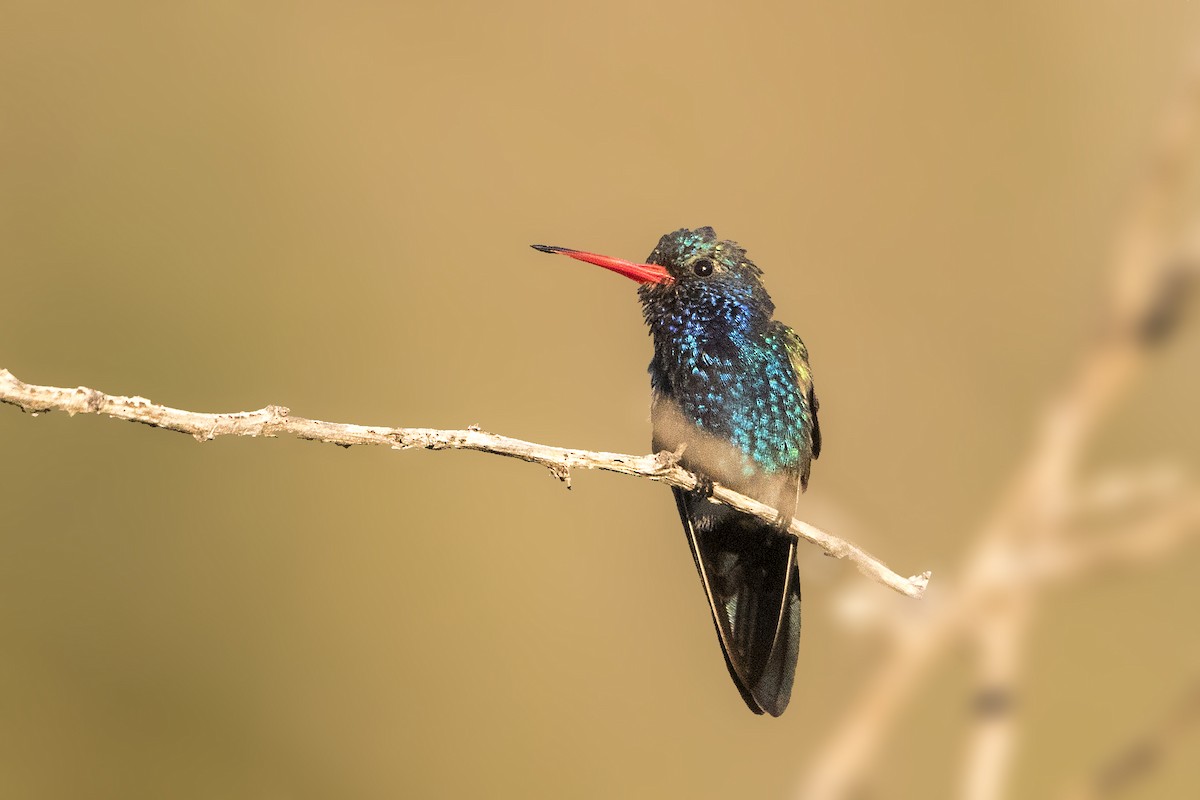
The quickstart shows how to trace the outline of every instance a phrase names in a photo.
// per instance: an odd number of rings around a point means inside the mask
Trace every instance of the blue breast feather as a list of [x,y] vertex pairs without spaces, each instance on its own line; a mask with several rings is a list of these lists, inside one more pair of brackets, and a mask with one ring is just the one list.
[[[654,387],[675,402],[680,413],[708,434],[729,442],[748,458],[743,471],[748,475],[757,470],[773,473],[799,466],[809,423],[807,409],[785,344],[779,336],[768,332],[739,330],[738,320],[729,318],[719,337],[712,336],[712,321],[677,319],[667,322],[656,339],[656,356],[650,367]],[[736,307],[729,310],[736,317]]]

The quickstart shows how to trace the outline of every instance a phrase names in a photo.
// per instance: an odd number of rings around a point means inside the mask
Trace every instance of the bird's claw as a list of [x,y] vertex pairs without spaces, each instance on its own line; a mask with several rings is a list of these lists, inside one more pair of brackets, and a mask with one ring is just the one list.
[[777,511],[776,517],[772,524],[773,529],[780,534],[785,534],[789,531],[793,518],[781,511]]
[[696,475],[696,485],[692,492],[698,498],[707,500],[712,497],[714,489],[714,484],[712,480],[706,476],[700,475]]

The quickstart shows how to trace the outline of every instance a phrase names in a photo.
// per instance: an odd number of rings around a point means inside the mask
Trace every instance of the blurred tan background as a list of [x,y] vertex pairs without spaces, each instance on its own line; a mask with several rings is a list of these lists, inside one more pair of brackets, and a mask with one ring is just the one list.
[[[746,245],[765,272],[781,318],[800,330],[812,352],[827,444],[800,515],[867,546],[900,571],[950,575],[1023,451],[1043,401],[1085,340],[1104,290],[1114,227],[1184,56],[1200,35],[1200,6],[1190,2],[953,4],[634,3],[564,4],[4,3],[0,13],[0,365],[30,383],[88,386],[195,410],[232,412],[278,402],[305,416],[370,424],[483,428],[550,444],[646,452],[649,344],[631,282],[528,250],[537,241],[643,258],[664,231],[707,224]],[[201,446],[181,435],[96,418],[32,417],[3,405],[0,427],[0,796],[18,798],[785,797],[873,663],[875,653],[834,614],[837,592],[861,578],[808,546],[803,560],[805,631],[792,706],[780,721],[751,716],[728,679],[671,498],[663,486],[604,474],[577,474],[569,492],[537,468],[487,455],[343,449],[289,440],[222,440]],[[1050,797],[1170,704],[1200,668],[1195,547],[1163,565],[1053,594],[1036,628],[1012,797]],[[1193,327],[1157,358],[1088,457],[1089,464],[1194,463],[1200,444],[1200,338]],[[935,672],[872,775],[873,797],[951,798],[970,686],[965,661],[954,659]],[[1199,736],[1130,794],[1155,798],[1200,797]]]

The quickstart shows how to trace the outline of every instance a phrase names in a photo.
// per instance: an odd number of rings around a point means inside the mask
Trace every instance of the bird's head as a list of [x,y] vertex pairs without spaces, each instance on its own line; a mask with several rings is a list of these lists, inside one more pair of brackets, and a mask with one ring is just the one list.
[[644,264],[583,251],[542,245],[532,245],[538,251],[562,254],[615,271],[640,283],[639,293],[649,322],[659,315],[696,315],[716,321],[725,316],[732,322],[741,317],[769,319],[775,308],[762,282],[762,272],[746,255],[746,251],[735,242],[719,239],[711,226],[692,229],[680,229],[663,236]]

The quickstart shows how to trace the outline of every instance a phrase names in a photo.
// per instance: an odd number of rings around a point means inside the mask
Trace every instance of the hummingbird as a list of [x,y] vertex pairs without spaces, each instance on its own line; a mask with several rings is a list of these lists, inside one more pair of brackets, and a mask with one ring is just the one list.
[[[796,560],[798,539],[787,531],[822,444],[807,346],[791,328],[773,319],[774,305],[762,282],[762,272],[735,241],[720,240],[711,226],[666,233],[643,264],[564,247],[533,245],[536,250],[564,255],[614,271],[639,283],[638,294],[654,345],[650,366],[652,441],[654,450],[680,453],[679,463],[701,479],[697,490],[673,489],[676,504],[706,596],[729,673],[750,711],[780,716],[789,703],[796,668],[800,630],[800,583]],[[778,518],[772,524],[709,501],[714,481],[776,508]]]

